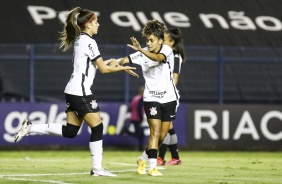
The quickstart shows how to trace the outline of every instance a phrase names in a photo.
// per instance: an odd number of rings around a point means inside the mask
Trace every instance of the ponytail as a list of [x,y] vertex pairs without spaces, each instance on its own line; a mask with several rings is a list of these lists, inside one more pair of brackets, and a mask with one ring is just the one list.
[[170,37],[174,40],[174,44],[173,47],[181,56],[183,60],[184,63],[186,58],[186,56],[185,55],[183,39],[181,30],[178,28],[171,28],[167,30],[166,33],[168,33]]
[[92,11],[85,9],[84,10],[79,7],[77,7],[70,11],[70,12],[67,17],[65,22],[63,31],[61,32],[60,33],[59,39],[60,43],[60,49],[61,47],[63,51],[67,51],[73,44],[78,36],[80,35],[82,30],[84,29],[86,24],[91,21],[95,18],[95,14]]

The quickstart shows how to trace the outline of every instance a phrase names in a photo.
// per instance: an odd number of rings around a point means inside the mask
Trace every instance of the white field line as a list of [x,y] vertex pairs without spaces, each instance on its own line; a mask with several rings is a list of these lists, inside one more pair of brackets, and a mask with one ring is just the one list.
[[7,177],[29,177],[36,176],[34,177],[39,176],[63,176],[72,175],[76,175],[89,174],[89,172],[83,172],[81,173],[65,173],[49,174],[16,174],[4,175],[0,175],[0,178]]
[[20,181],[25,181],[40,182],[46,183],[61,184],[70,184],[72,183],[67,183],[58,181],[50,180],[39,180],[33,179],[19,178],[14,178],[6,177],[4,178],[0,176],[1,179],[9,180]]
[[[25,181],[29,181],[40,182],[58,184],[72,184],[70,183],[66,183],[58,181],[52,180],[38,180],[34,179],[18,178],[19,177],[28,177],[47,176],[59,176],[78,175],[85,175],[90,173],[88,172],[80,172],[78,173],[65,173],[47,174],[49,173],[41,174],[14,174],[0,175],[0,179],[12,180]],[[108,171],[114,173],[132,172],[136,172],[137,170],[137,165],[136,164],[132,164],[116,162],[106,162],[109,164],[114,164],[122,166],[132,166],[136,167],[135,169],[116,170]],[[163,170],[166,168],[157,166],[157,169],[162,170]],[[147,168],[146,169],[147,171]]]

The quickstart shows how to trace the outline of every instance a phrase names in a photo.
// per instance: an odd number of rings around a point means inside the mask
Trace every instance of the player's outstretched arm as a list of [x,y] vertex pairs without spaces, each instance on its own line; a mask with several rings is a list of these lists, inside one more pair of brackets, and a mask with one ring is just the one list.
[[[123,66],[125,64],[129,63],[129,61],[128,57],[123,57],[125,58],[120,58],[115,60],[117,61],[119,65]],[[128,74],[133,76],[139,78],[139,75],[133,71],[131,70],[125,70],[126,74],[127,72]]]
[[141,47],[139,42],[138,41],[135,37],[130,37],[132,44],[131,46],[131,44],[127,44],[127,46],[137,51],[140,51],[141,52],[149,58],[154,61],[162,62],[163,61],[166,59],[164,55],[162,54],[158,54],[145,50]]
[[[102,74],[103,73],[108,73],[120,71],[133,70],[137,69],[135,67],[127,66],[123,66],[115,64],[117,60],[111,59],[105,61],[104,62],[102,58],[98,58],[95,63]],[[131,72],[131,73],[134,77],[135,74]]]

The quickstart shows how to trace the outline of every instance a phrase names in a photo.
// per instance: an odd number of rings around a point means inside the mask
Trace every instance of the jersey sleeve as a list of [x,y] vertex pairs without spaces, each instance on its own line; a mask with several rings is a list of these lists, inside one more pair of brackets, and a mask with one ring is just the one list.
[[165,58],[165,61],[163,62],[167,62],[166,61],[169,56],[169,55],[173,54],[173,52],[171,48],[167,45],[162,45],[162,49],[160,50],[160,54],[163,54]]
[[93,41],[91,42],[87,45],[86,54],[87,54],[91,61],[95,61],[96,60],[101,56],[100,53],[99,49],[98,48],[97,44],[95,40],[91,40]]
[[141,65],[143,60],[145,59],[143,53],[142,53],[138,51],[139,52],[135,52],[135,53],[129,55],[128,57],[130,61],[130,63]]
[[138,52],[134,53],[128,56],[130,64],[131,63],[136,64],[141,66],[143,71],[146,71],[152,67],[159,65],[159,62],[151,60],[146,56],[142,53],[141,52]]
[[181,56],[179,54],[175,54],[174,57],[174,68],[173,73],[175,73],[180,74],[181,70],[181,62],[182,64],[181,60]]

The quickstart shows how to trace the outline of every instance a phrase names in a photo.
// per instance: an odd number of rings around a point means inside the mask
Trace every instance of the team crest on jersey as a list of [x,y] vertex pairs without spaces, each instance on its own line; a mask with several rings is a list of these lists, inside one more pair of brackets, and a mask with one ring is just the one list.
[[92,100],[90,103],[92,108],[95,109],[99,106],[98,105],[96,101],[97,100]]
[[150,115],[154,116],[155,114],[156,116],[157,112],[156,107],[152,107],[151,109],[150,107]]

